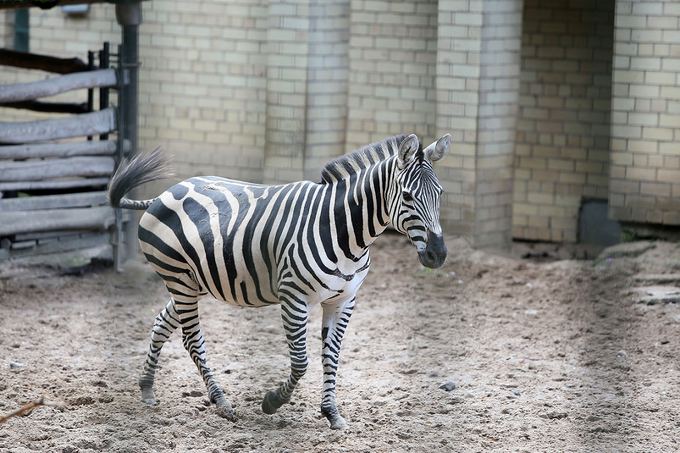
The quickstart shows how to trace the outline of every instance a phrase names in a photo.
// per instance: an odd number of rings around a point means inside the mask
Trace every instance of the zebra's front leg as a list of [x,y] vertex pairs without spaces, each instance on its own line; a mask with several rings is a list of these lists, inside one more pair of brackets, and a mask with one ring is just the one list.
[[284,382],[275,390],[268,391],[265,396],[262,402],[262,409],[265,414],[273,414],[284,404],[289,402],[292,394],[298,382],[306,372],[308,363],[306,342],[307,338],[308,306],[305,302],[298,299],[296,300],[282,300],[282,315],[283,323],[288,345],[291,363],[291,371],[288,379]]
[[336,375],[339,363],[339,357],[342,341],[349,322],[355,303],[355,296],[349,300],[341,302],[323,302],[322,339],[323,344],[322,355],[322,360],[324,376],[321,409],[322,414],[329,420],[331,429],[343,429],[347,427],[345,419],[340,415],[336,403]]

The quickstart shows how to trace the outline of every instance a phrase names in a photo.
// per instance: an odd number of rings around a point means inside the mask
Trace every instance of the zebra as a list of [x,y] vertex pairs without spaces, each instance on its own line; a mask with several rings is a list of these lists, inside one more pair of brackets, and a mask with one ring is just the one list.
[[206,347],[199,319],[198,300],[208,294],[218,300],[246,307],[260,307],[279,304],[290,357],[290,376],[275,389],[266,392],[261,407],[264,413],[272,414],[290,400],[295,387],[307,369],[307,328],[310,308],[316,304],[322,305],[322,350],[323,382],[321,410],[333,429],[343,429],[348,425],[336,405],[336,375],[341,344],[356,302],[356,294],[368,273],[370,245],[389,227],[407,236],[416,249],[420,263],[429,268],[441,267],[447,255],[439,217],[442,188],[433,169],[433,163],[441,159],[449,148],[451,137],[448,133],[423,149],[416,134],[389,137],[329,162],[322,170],[320,182],[302,181],[279,185],[263,185],[210,176],[193,177],[179,182],[154,199],[134,200],[123,197],[135,186],[168,176],[168,167],[160,150],[138,155],[118,168],[111,180],[108,193],[110,204],[115,208],[146,210],[139,221],[138,236],[141,250],[170,293],[170,300],[155,318],[149,348],[139,382],[143,403],[156,404],[153,387],[155,373],[163,344],[177,328],[181,327],[183,342],[205,383],[209,397],[220,416],[234,421],[235,413],[207,363]]

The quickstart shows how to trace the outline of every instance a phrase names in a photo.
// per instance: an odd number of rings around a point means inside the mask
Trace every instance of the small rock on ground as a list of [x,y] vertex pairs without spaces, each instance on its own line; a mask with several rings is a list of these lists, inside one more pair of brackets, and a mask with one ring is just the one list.
[[444,390],[448,392],[455,390],[457,387],[456,383],[452,381],[446,381],[439,386],[439,388]]

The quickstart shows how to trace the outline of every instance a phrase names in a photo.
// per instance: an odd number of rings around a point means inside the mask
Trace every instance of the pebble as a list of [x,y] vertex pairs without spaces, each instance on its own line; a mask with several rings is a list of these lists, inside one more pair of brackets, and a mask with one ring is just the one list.
[[185,397],[198,397],[203,396],[203,392],[202,392],[198,390],[191,390],[193,391],[186,392],[182,392],[182,396]]
[[560,419],[568,417],[566,412],[562,412],[552,411],[554,412],[550,412],[543,415],[544,418],[553,419]]
[[455,390],[457,387],[456,383],[453,381],[446,381],[439,386],[439,388],[444,390],[448,392]]

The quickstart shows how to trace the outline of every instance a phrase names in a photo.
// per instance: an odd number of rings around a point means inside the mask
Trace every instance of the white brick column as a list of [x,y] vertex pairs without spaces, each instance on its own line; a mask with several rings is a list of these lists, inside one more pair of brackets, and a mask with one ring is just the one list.
[[332,2],[325,0],[310,0],[310,19],[307,78],[304,172],[304,178],[315,181],[319,180],[321,168],[327,162],[345,152],[345,136],[347,113],[349,18],[350,0],[336,0]]
[[344,0],[331,3],[321,0],[293,0],[282,2],[271,0],[269,7],[268,49],[264,181],[268,183],[286,182],[304,179],[318,180],[322,164],[343,153],[346,115],[347,75],[347,47],[349,31],[349,0]]
[[514,135],[519,88],[522,0],[505,1],[485,0],[463,2],[452,0],[439,0],[437,63],[437,135],[447,132],[453,133],[453,144],[450,154],[440,167],[439,172],[447,193],[442,206],[442,216],[447,232],[469,236],[477,247],[502,247],[508,245],[511,238],[512,204],[512,190]]
[[510,243],[512,234],[513,174],[515,135],[519,98],[523,0],[485,0],[483,20],[480,66],[480,76],[477,136],[475,201],[475,244],[479,246],[503,246]]
[[438,172],[446,193],[442,205],[442,220],[448,233],[473,236],[475,221],[475,174],[476,166],[477,120],[479,108],[480,62],[483,16],[483,0],[475,0],[462,2],[454,0],[440,0],[438,4],[438,25],[436,83],[436,117],[437,135],[448,132],[454,137],[449,155],[439,165]]
[[269,26],[267,34],[267,50],[268,54],[267,75],[264,177],[265,183],[277,183],[303,179],[305,137],[309,23],[309,0],[293,0],[282,2],[271,0],[269,4]]
[[680,225],[680,82],[680,1],[630,1],[616,0],[616,7],[611,130],[610,205],[610,216],[621,221],[673,225]]

